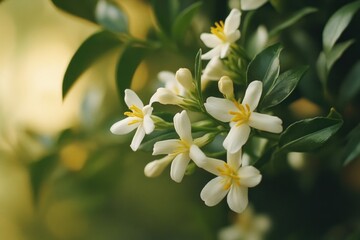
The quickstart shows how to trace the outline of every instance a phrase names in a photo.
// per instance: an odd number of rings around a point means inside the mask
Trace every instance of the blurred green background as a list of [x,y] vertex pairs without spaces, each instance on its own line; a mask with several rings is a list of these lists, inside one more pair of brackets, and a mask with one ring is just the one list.
[[[12,240],[23,239],[52,239],[57,240],[94,239],[216,239],[219,229],[231,224],[235,216],[229,211],[225,202],[211,208],[204,205],[199,196],[201,189],[212,176],[196,168],[196,173],[185,177],[181,185],[171,181],[167,169],[160,177],[153,179],[146,178],[143,173],[144,165],[155,158],[146,152],[131,152],[129,145],[132,136],[112,136],[108,127],[122,117],[123,110],[114,83],[115,58],[121,49],[113,50],[82,75],[63,102],[61,90],[63,75],[72,56],[81,43],[100,27],[60,11],[48,0],[4,0],[0,6],[0,239]],[[262,183],[249,192],[250,201],[256,212],[267,215],[272,223],[267,239],[359,239],[360,233],[360,163],[359,158],[344,168],[331,149],[332,144],[338,144],[335,140],[329,143],[327,150],[301,155],[299,159],[282,161],[275,166],[264,166]],[[284,33],[280,38],[287,50],[283,60],[285,67],[292,64],[313,64],[320,50],[322,28],[330,15],[343,3],[330,1],[298,1],[297,5],[284,5],[290,12],[295,8],[308,4],[319,8],[319,12],[310,19],[304,19],[295,27]],[[163,52],[153,58],[158,60],[142,63],[135,75],[131,88],[143,95],[144,103],[156,88],[156,73],[162,70],[176,70],[181,67],[192,67],[195,54],[199,43],[187,49],[184,56]],[[129,16],[130,30],[133,36],[144,39],[154,19],[149,2],[138,0],[118,0]],[[226,1],[210,1],[199,18],[196,32],[207,31],[212,22],[227,15],[228,7]],[[294,120],[323,113],[315,99],[309,100],[313,94],[308,98],[301,98],[291,103],[288,108]],[[348,63],[353,63],[359,49],[358,44],[338,65],[335,76],[348,71]],[[349,126],[356,124],[359,119],[358,102],[344,110]],[[358,14],[345,36],[354,36],[358,39]],[[257,22],[264,22],[272,13],[271,6],[266,6]],[[203,14],[211,12],[215,15],[206,19]]]

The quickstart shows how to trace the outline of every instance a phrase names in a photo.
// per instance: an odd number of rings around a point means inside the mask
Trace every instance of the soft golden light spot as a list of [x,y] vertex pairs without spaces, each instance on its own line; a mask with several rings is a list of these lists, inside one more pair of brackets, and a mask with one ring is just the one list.
[[236,101],[234,101],[234,103],[236,107],[239,111],[229,111],[229,115],[230,114],[235,116],[231,119],[232,122],[236,122],[236,126],[238,126],[242,124],[247,122],[249,120],[251,113],[250,108],[248,104],[245,104],[245,106],[241,104]]
[[84,166],[88,157],[88,151],[86,148],[86,146],[80,143],[73,143],[64,147],[60,152],[60,157],[62,162],[68,169],[73,171],[77,171],[81,170]]
[[217,170],[218,170],[220,175],[224,177],[224,189],[227,190],[231,187],[232,184],[235,184],[240,185],[240,179],[236,171],[230,166],[226,163],[225,162],[223,167],[218,167]]
[[226,40],[226,36],[224,32],[224,25],[223,21],[218,21],[220,22],[215,22],[215,27],[211,27],[210,30],[212,34],[216,36],[220,39],[225,42]]
[[134,120],[129,122],[128,125],[131,125],[136,123],[141,122],[144,117],[144,115],[141,109],[134,105],[132,105],[128,108],[133,112],[125,112],[124,114],[125,116],[138,118],[139,119],[134,119]]

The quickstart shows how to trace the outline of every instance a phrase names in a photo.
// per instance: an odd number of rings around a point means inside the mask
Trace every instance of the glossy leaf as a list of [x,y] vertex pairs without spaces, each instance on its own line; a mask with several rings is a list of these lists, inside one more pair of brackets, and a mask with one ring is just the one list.
[[200,48],[196,55],[195,60],[195,71],[194,75],[196,87],[196,90],[200,100],[201,102],[202,100],[201,81],[202,67],[202,61],[201,59],[202,51]]
[[75,53],[70,62],[66,70],[63,81],[62,88],[62,94],[64,98],[73,85],[83,72],[88,69],[90,65],[107,52],[112,49],[121,45],[121,41],[113,34],[109,32],[105,31],[101,31],[92,35],[84,41]]
[[340,114],[338,114],[333,108],[330,113],[327,117],[318,117],[310,119],[307,119],[296,122],[291,125],[281,134],[279,142],[279,151],[293,152],[302,152],[311,151],[316,149],[320,147],[328,140],[339,130],[342,125],[343,121]]
[[69,13],[79,17],[83,18],[92,22],[97,23],[95,15],[95,10],[98,0],[75,0],[77,1],[71,0],[51,0],[55,6]]
[[358,61],[352,68],[349,73],[346,77],[343,83],[340,88],[339,95],[338,100],[339,98],[339,104],[342,106],[346,104],[347,103],[358,94],[360,93],[360,61]]
[[123,96],[125,89],[126,89],[130,88],[133,77],[136,70],[141,62],[144,58],[148,50],[148,49],[142,46],[135,46],[131,44],[130,44],[125,47],[125,48],[122,53],[117,64],[116,74],[116,78],[117,88],[119,96]]
[[303,76],[307,69],[307,67],[301,67],[297,69],[292,69],[285,72],[279,75],[279,76],[276,80],[273,86],[272,86],[264,97],[260,104],[260,109],[266,109],[275,106],[280,103],[284,100],[290,95],[297,85],[299,81]]
[[348,141],[347,145],[346,145],[344,150],[345,156],[344,155],[345,160],[344,161],[344,165],[346,165],[353,161],[355,159],[360,156],[360,124],[358,124],[349,134],[347,137]]
[[323,42],[324,52],[328,52],[332,49],[334,45],[345,29],[346,29],[353,17],[360,7],[360,0],[353,2],[346,5],[341,8],[334,13],[330,18],[326,24],[324,28],[323,35]]
[[263,94],[266,94],[276,79],[279,75],[280,67],[279,58],[282,48],[280,44],[275,44],[265,49],[257,55],[255,57],[250,63],[247,70],[247,84],[255,80],[259,80],[263,82]]
[[104,0],[99,0],[95,10],[95,16],[98,23],[108,30],[115,32],[128,32],[128,19],[126,15],[122,9],[116,3]]
[[326,57],[326,66],[328,73],[329,73],[331,69],[334,64],[343,54],[355,41],[353,40],[349,40],[344,42],[336,44],[328,53],[325,53]]
[[283,30],[293,25],[305,16],[309,14],[313,13],[317,11],[317,9],[312,7],[306,7],[296,12],[288,18],[283,21],[282,22],[282,23],[273,29],[269,32],[269,37],[275,36],[277,34]]
[[176,18],[172,27],[172,35],[174,39],[178,40],[178,41],[183,39],[185,34],[189,27],[193,19],[196,14],[200,9],[202,5],[202,2],[196,2],[181,12]]
[[176,16],[177,16],[179,9],[179,0],[152,0],[151,2],[154,10],[155,16],[160,27],[164,32],[170,35],[171,33],[171,29]]

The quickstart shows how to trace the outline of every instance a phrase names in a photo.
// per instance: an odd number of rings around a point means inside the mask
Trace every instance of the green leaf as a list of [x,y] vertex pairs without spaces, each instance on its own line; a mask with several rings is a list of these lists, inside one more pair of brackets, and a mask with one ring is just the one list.
[[279,75],[279,76],[276,80],[273,86],[272,86],[264,97],[260,104],[260,109],[266,109],[275,106],[280,103],[284,100],[290,95],[297,85],[299,81],[303,76],[307,69],[307,67],[299,67],[301,68],[293,69],[289,70]]
[[173,38],[179,41],[183,39],[185,34],[189,27],[194,17],[199,10],[202,5],[202,2],[195,2],[195,3],[183,10],[176,18],[172,27],[172,34]]
[[360,124],[358,124],[348,135],[347,137],[348,141],[347,145],[345,147],[344,151],[345,157],[344,155],[345,160],[344,161],[344,165],[346,165],[353,161],[355,158],[360,156]]
[[263,82],[263,94],[266,94],[276,79],[279,75],[280,67],[279,58],[282,48],[280,44],[276,44],[268,47],[258,54],[255,57],[250,63],[247,70],[247,84],[255,80],[259,80]]
[[332,109],[327,117],[318,117],[310,119],[307,119],[296,122],[291,125],[281,134],[279,142],[279,148],[278,152],[282,151],[291,152],[291,151],[298,152],[305,152],[314,150],[320,147],[331,137],[339,130],[342,125],[343,121],[340,114]]
[[324,52],[320,52],[319,56],[316,63],[316,67],[317,73],[319,77],[320,81],[325,89],[327,84],[328,71],[327,70],[326,56]]
[[139,65],[146,55],[148,51],[148,49],[142,46],[132,45],[133,44],[128,44],[123,51],[121,55],[117,64],[116,73],[116,77],[117,89],[119,96],[123,96],[125,89],[126,89],[130,88],[133,77],[134,74]]
[[97,22],[103,26],[107,29],[114,32],[125,33],[129,32],[128,31],[128,19],[126,15],[119,5],[118,5],[114,2],[103,0],[99,0],[95,10],[95,15]]
[[51,0],[55,6],[69,13],[79,17],[83,18],[92,22],[96,23],[95,11],[98,0],[75,0],[77,1],[71,0]]
[[179,9],[179,0],[152,0],[151,2],[154,10],[155,16],[159,25],[161,29],[169,35],[171,34],[171,29],[176,16],[177,16]]
[[249,164],[252,165],[257,168],[260,169],[260,168],[271,160],[273,156],[273,154],[275,150],[276,145],[274,145],[267,149],[263,155],[259,158],[253,162]]
[[355,41],[353,40],[349,40],[344,42],[336,44],[327,54],[325,51],[326,59],[326,65],[328,73],[329,73],[333,65],[343,54]]
[[360,0],[353,2],[346,5],[341,8],[334,13],[330,18],[326,24],[324,28],[323,35],[323,44],[324,50],[325,52],[329,52],[333,47],[335,43],[343,32],[346,29],[353,17],[360,7]]
[[70,89],[83,72],[89,68],[89,66],[108,51],[112,49],[121,45],[121,41],[113,34],[109,32],[105,31],[101,31],[92,35],[82,43],[72,58],[66,70],[63,81],[62,88],[62,94],[64,99]]
[[194,73],[196,89],[200,101],[203,102],[202,96],[201,83],[202,64],[202,62],[201,58],[202,52],[201,47],[197,53],[195,59],[195,73]]
[[302,18],[307,15],[315,12],[319,10],[318,9],[311,7],[306,7],[296,12],[292,15],[283,21],[282,22],[282,23],[273,29],[269,32],[269,37],[273,37],[274,36],[283,30],[291,26],[297,22]]
[[339,94],[339,98],[338,96],[340,106],[343,106],[347,103],[358,94],[359,94],[360,90],[360,61],[357,61],[350,71],[348,75],[346,77],[340,88]]

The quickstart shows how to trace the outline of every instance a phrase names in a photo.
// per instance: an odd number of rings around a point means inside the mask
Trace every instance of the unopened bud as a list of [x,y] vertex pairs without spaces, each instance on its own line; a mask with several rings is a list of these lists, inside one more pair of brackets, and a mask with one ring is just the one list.
[[224,76],[219,80],[218,85],[219,90],[226,98],[230,99],[234,97],[233,92],[234,94],[233,82],[229,77],[225,76]]
[[171,161],[173,159],[168,157],[168,156],[159,160],[155,160],[149,163],[145,166],[144,171],[145,176],[150,177],[155,177],[159,176],[168,165]]
[[186,89],[190,91],[194,88],[192,75],[189,69],[185,68],[181,68],[176,72],[176,76],[175,77],[180,84]]
[[168,89],[164,88],[158,88],[156,92],[151,98],[150,100],[150,104],[152,104],[154,102],[158,102],[165,105],[169,104],[174,105],[178,105],[182,103],[183,102],[182,98],[178,96]]

